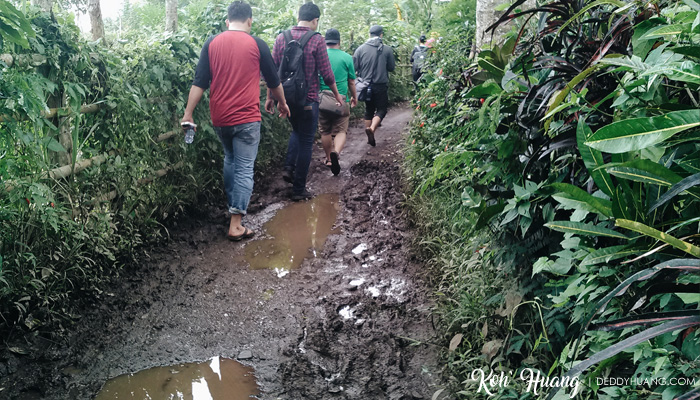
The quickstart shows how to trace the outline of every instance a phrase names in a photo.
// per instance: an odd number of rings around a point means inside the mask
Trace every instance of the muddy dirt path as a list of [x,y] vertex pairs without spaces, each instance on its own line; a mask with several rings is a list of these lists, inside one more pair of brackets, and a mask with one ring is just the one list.
[[[126,268],[118,280],[81,319],[67,343],[45,343],[36,346],[29,355],[4,354],[0,364],[0,397],[24,399],[92,399],[107,379],[149,368],[206,360],[216,356],[232,358],[254,368],[262,399],[429,399],[436,388],[437,348],[429,344],[435,335],[431,322],[423,269],[409,253],[411,235],[401,204],[404,198],[397,161],[401,158],[402,133],[411,117],[411,110],[405,106],[391,109],[378,132],[376,149],[369,146],[361,126],[351,127],[346,148],[341,157],[341,174],[335,178],[319,160],[323,153],[319,143],[315,148],[309,187],[315,193],[330,198],[337,210],[337,218],[323,247],[286,275],[272,269],[252,269],[243,258],[247,247],[259,242],[232,243],[225,239],[227,220],[223,204],[203,209],[201,216],[182,222],[171,230],[172,240],[164,247],[150,252],[150,260]],[[266,180],[257,182],[246,224],[259,232],[259,239],[265,239],[263,225],[290,204],[287,185],[273,172]]]

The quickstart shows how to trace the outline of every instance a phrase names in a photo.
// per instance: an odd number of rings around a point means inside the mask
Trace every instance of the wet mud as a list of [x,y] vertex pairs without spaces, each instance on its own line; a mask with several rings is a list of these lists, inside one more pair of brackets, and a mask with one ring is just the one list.
[[[199,363],[217,357],[233,359],[253,369],[261,399],[430,399],[438,384],[437,347],[431,345],[437,335],[431,323],[429,290],[423,268],[411,254],[412,235],[402,203],[404,197],[399,166],[402,137],[412,113],[408,107],[392,108],[377,133],[377,147],[369,147],[361,125],[351,127],[345,151],[340,155],[341,173],[335,178],[319,159],[324,155],[319,143],[315,148],[308,188],[317,194],[314,212],[301,219],[293,211],[282,225],[270,221],[300,204],[288,201],[290,189],[275,170],[257,183],[245,225],[257,231],[256,240],[233,243],[225,238],[228,221],[223,203],[207,206],[199,216],[184,220],[170,228],[171,240],[160,248],[152,249],[139,265],[129,266],[81,316],[62,341],[29,340],[27,355],[0,350],[0,399],[93,399],[109,379],[157,367]],[[263,248],[281,235],[280,230],[312,231],[309,241],[294,234],[293,239],[307,256],[297,265],[253,268],[246,259],[273,258],[287,250]]]

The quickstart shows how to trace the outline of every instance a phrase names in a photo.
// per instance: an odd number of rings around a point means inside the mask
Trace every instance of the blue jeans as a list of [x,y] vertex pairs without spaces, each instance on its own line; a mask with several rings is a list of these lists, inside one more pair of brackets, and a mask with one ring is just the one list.
[[225,190],[227,196],[229,213],[245,215],[250,199],[254,183],[253,180],[254,164],[257,154],[260,137],[261,122],[252,122],[238,125],[214,128],[222,143],[224,151],[224,160],[223,175]]
[[292,131],[290,136],[285,164],[285,169],[289,170],[294,172],[293,187],[293,194],[300,194],[304,192],[312,154],[313,140],[314,142],[318,121],[318,103],[314,102],[308,104],[304,107],[296,107],[291,110],[291,115],[289,119],[292,126]]

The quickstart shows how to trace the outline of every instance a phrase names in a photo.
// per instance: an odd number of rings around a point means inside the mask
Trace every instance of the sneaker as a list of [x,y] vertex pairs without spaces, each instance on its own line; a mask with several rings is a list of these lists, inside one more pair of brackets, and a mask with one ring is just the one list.
[[314,194],[308,191],[309,190],[304,190],[302,193],[298,194],[292,194],[291,196],[291,200],[297,202],[297,201],[308,200],[314,197]]
[[331,164],[330,168],[333,175],[337,176],[340,172],[341,168],[339,162],[339,156],[337,152],[331,152],[330,155]]
[[286,182],[291,184],[292,182],[293,184],[294,175],[293,171],[292,171],[289,169],[285,168],[282,172],[282,179]]
[[365,130],[366,136],[367,134],[368,141],[367,143],[372,146],[376,146],[375,138],[374,137],[374,132],[370,129],[372,128],[366,128]]

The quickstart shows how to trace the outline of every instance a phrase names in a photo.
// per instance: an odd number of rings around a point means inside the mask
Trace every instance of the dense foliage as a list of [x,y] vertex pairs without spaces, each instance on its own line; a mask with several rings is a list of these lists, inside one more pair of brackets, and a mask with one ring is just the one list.
[[[16,3],[0,0],[0,179],[0,329],[4,334],[16,326],[35,333],[57,333],[72,323],[73,300],[103,296],[108,280],[127,272],[122,269],[146,251],[144,245],[166,240],[176,216],[201,208],[192,206],[210,199],[221,201],[221,149],[209,121],[207,97],[198,105],[194,120],[199,125],[193,146],[182,143],[178,122],[183,112],[201,46],[208,37],[225,29],[227,1],[180,1],[178,31],[164,34],[165,7],[162,1],[126,2],[119,18],[105,21],[105,40],[87,41],[74,23],[74,14],[61,8],[74,3],[55,3],[51,13],[41,13],[24,2]],[[397,20],[397,9],[392,1],[353,4],[339,1],[319,1],[324,13],[319,31],[336,26],[343,34],[343,48],[350,53],[367,38],[369,25],[380,23],[387,29],[386,42],[397,49],[398,63],[406,65],[417,32],[404,20]],[[272,45],[278,32],[295,25],[299,1],[282,0],[275,2],[252,1],[254,16],[253,32]],[[288,122],[263,113],[263,132],[255,170],[263,171],[283,155],[289,132]],[[410,73],[405,68],[392,76],[392,100],[408,99]],[[365,19],[348,20],[346,15],[365,13]]]
[[[67,300],[101,294],[105,289],[105,280],[118,274],[121,267],[142,252],[140,245],[161,241],[169,235],[164,223],[181,214],[190,206],[213,196],[220,200],[220,145],[209,123],[207,99],[197,109],[198,134],[193,145],[185,146],[178,128],[201,45],[208,35],[152,35],[109,47],[83,40],[70,14],[59,12],[51,15],[33,12],[27,18],[32,33],[25,48],[18,46],[7,48],[15,61],[13,65],[1,64],[0,97],[0,178],[3,184],[0,194],[0,309],[4,329],[20,323],[30,330],[54,332],[71,320]],[[264,133],[257,167],[261,171],[279,156],[286,144],[286,122],[266,115],[263,124]],[[60,155],[67,156],[70,167],[98,157],[94,164],[80,173],[68,176],[47,173],[62,165]],[[61,134],[70,135],[73,145],[67,152],[58,140]],[[81,105],[96,105],[92,113],[77,113]],[[56,117],[47,118],[47,109],[63,106]],[[157,137],[167,132],[178,133],[166,141]],[[207,13],[198,19],[218,20]],[[220,9],[211,8],[206,12],[220,14]]]
[[[329,28],[339,29],[341,36],[341,49],[351,54],[369,37],[369,26],[379,24],[385,27],[384,42],[395,49],[399,71],[390,76],[390,100],[395,101],[405,100],[409,97],[410,81],[409,60],[411,51],[421,31],[419,26],[410,24],[405,20],[398,20],[395,2],[386,0],[373,2],[350,2],[334,0],[316,1],[322,11],[318,30],[322,35]],[[131,40],[150,37],[164,26],[165,11],[161,3],[154,1],[132,5],[127,3],[124,8],[121,31],[117,21],[109,21],[107,29],[108,37],[124,40]],[[270,4],[260,1],[249,1],[253,8],[253,33],[272,45],[280,32],[295,25],[297,21],[297,11],[301,1],[281,0]],[[183,36],[204,37],[219,32],[224,23],[226,2],[190,2],[180,9],[182,16],[193,16],[195,20],[180,31]],[[408,9],[399,7],[400,16],[413,13]],[[359,16],[348,19],[348,15]],[[224,10],[216,13],[211,10]]]
[[[469,47],[463,38],[446,38],[430,58],[431,68],[416,99],[417,115],[407,144],[410,176],[417,190],[412,201],[421,217],[426,255],[441,271],[442,319],[452,341],[447,356],[456,394],[474,399],[479,385],[469,379],[474,368],[517,375],[526,367],[551,377],[580,374],[584,398],[670,399],[690,391],[699,393],[700,358],[699,307],[700,249],[697,245],[700,185],[698,75],[700,4],[692,0],[643,6],[633,2],[560,0],[545,2],[533,10],[521,10],[522,1],[514,2],[501,20],[520,19],[518,27],[501,43],[481,52],[475,61],[468,59]],[[496,388],[500,398],[537,398],[517,379],[508,387]],[[640,384],[600,385],[597,378],[610,377],[634,378]],[[563,390],[548,397],[568,398]]]

